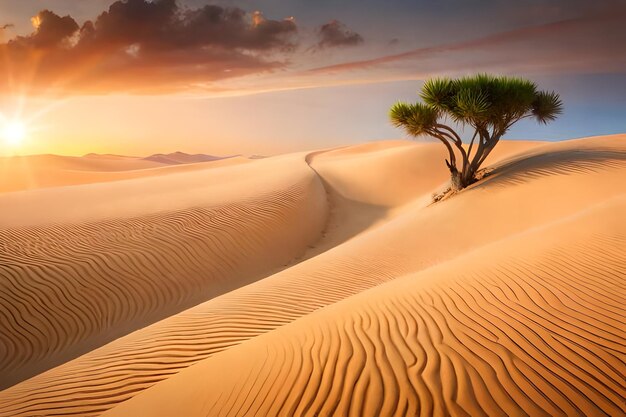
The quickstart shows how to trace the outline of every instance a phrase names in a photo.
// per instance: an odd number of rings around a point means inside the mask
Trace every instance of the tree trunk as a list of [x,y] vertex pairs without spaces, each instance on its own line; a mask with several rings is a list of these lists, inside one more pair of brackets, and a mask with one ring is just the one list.
[[463,187],[466,187],[472,184],[475,180],[476,171],[469,163],[467,167],[462,174],[462,179]]
[[[460,186],[459,190],[469,186],[470,185],[475,182],[476,174],[485,160],[498,143],[501,135],[489,137],[483,144],[482,139],[475,154],[471,162],[464,166],[461,173],[452,173],[453,179],[452,181]],[[455,179],[455,174],[459,178]],[[452,187],[455,187],[454,183]]]
[[457,171],[459,170],[450,168],[451,176],[451,186],[454,191],[459,191],[467,187],[473,183],[475,179],[476,170],[472,169],[472,164],[468,164],[464,166],[462,171]]
[[465,187],[463,179],[463,173],[458,171],[455,167],[450,167],[451,177],[451,188],[455,191],[459,191],[463,189]]

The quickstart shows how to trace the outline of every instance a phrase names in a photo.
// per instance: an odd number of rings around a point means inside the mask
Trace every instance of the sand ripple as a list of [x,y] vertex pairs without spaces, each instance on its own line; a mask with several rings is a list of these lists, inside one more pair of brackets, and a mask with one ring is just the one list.
[[[154,416],[168,416],[175,409],[187,416],[444,416],[448,415],[553,416],[624,416],[626,389],[623,384],[626,330],[623,325],[625,295],[626,229],[612,229],[598,218],[611,218],[626,208],[625,200],[604,207],[584,217],[486,247],[470,255],[414,275],[401,278],[362,293],[215,356],[151,388],[146,393],[111,410],[106,416],[136,415],[141,409]],[[246,372],[227,373],[227,369],[235,364]],[[567,237],[565,244],[553,236]]]
[[[0,370],[4,386],[96,347],[138,328],[267,274],[304,252],[308,243],[316,240],[325,222],[325,194],[313,175],[302,178],[295,177],[290,186],[251,199],[213,207],[201,207],[124,219],[105,220],[74,225],[33,226],[0,230]],[[306,224],[299,223],[303,215],[311,220]],[[272,249],[277,242],[281,242],[282,251]]]
[[[349,148],[324,160],[324,153],[309,159],[327,189],[329,206],[315,175],[294,178],[290,185],[249,201],[77,225],[29,227],[0,230],[0,271],[9,271],[0,283],[2,329],[10,336],[0,357],[10,376],[39,371],[36,364],[64,361],[77,354],[76,345],[88,353],[0,392],[0,415],[98,415],[107,410],[113,415],[184,415],[188,416],[313,415],[623,415],[624,323],[626,248],[622,175],[626,169],[623,146],[616,140],[590,140],[556,145],[499,165],[489,179],[449,200],[427,208],[422,202],[439,183],[419,172],[406,185],[416,189],[400,196],[381,179],[371,191],[382,155],[388,155],[383,168],[390,176],[400,165],[405,179],[419,151],[397,148],[377,154],[361,148],[366,160],[351,157]],[[329,236],[314,257],[245,287],[263,267],[267,272],[301,254],[320,234]],[[119,336],[150,322],[156,322],[105,345],[101,334],[120,330]],[[366,209],[385,218],[358,218]],[[359,169],[366,166],[369,177],[364,181]],[[47,305],[51,314],[42,314],[40,305]],[[182,308],[210,299],[176,315]],[[350,239],[365,224],[372,225]],[[392,204],[405,204],[394,212]]]

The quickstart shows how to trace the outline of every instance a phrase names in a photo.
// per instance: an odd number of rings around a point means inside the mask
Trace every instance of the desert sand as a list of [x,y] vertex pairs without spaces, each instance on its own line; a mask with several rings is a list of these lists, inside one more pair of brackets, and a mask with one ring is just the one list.
[[336,416],[625,415],[626,335],[626,134],[555,142],[502,142],[485,163],[490,175],[455,196],[432,204],[432,196],[446,186],[444,152],[438,144],[388,141],[253,160],[232,160],[164,166],[159,162],[111,157],[69,162],[46,156],[47,182],[33,180],[15,189],[3,184],[0,202],[0,416]]

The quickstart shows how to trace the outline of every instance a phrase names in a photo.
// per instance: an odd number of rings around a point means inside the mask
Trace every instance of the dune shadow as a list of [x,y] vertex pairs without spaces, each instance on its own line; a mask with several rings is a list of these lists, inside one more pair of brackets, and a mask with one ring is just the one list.
[[593,173],[608,169],[624,167],[626,163],[626,151],[612,148],[591,148],[589,149],[559,150],[521,157],[513,160],[505,161],[488,172],[484,179],[475,184],[473,188],[488,187],[503,187],[523,184],[540,178],[558,175],[585,174]]

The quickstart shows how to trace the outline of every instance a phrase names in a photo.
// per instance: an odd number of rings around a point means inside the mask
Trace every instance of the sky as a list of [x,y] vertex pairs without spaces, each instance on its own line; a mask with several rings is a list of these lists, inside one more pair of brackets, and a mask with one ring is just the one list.
[[546,126],[526,121],[516,124],[505,137],[513,139],[560,140],[578,137],[626,132],[626,4],[626,0],[437,0],[266,0],[262,1],[242,0],[0,0],[0,124],[19,122],[27,130],[21,143],[0,143],[0,155],[52,153],[76,156],[92,152],[137,155],[178,151],[193,153],[264,155],[407,137],[388,122],[388,108],[398,100],[417,101],[419,88],[425,79],[441,76],[458,76],[480,72],[523,76],[536,82],[540,88],[558,92],[565,103],[563,116]]

